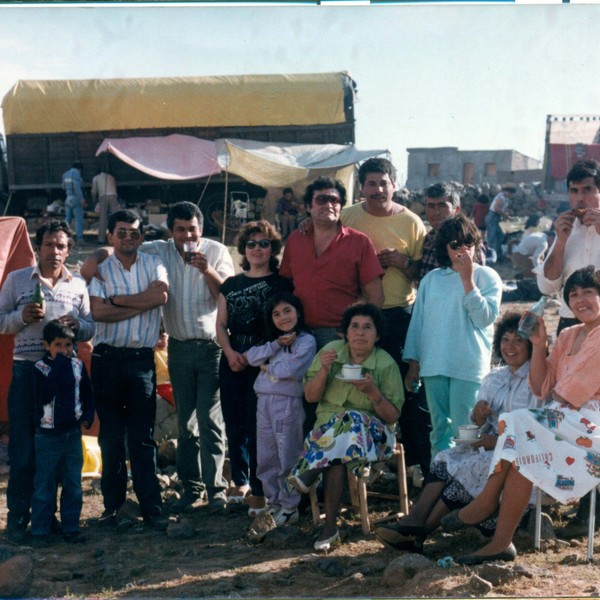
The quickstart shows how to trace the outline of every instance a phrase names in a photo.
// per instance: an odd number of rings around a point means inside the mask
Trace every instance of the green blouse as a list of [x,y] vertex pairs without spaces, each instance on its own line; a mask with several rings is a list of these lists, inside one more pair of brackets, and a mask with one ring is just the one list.
[[[337,353],[337,358],[328,374],[325,391],[317,406],[315,428],[328,422],[332,416],[345,410],[359,410],[376,417],[375,412],[366,395],[350,383],[339,380],[335,376],[341,374],[343,365],[350,362],[348,343],[340,340],[331,342],[321,349],[315,357],[304,378],[305,383],[315,377],[321,366],[321,355],[325,350],[334,349]],[[404,393],[401,375],[397,364],[389,354],[376,346],[373,351],[362,365],[363,373],[369,373],[383,396],[400,411],[404,402]]]

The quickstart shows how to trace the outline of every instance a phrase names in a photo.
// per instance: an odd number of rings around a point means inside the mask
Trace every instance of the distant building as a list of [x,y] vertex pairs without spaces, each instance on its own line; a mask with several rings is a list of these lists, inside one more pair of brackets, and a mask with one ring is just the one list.
[[518,183],[529,183],[542,180],[543,174],[541,162],[514,150],[460,150],[456,147],[438,147],[436,148],[408,148],[408,175],[406,185],[409,189],[419,189],[441,181],[456,181],[465,185],[479,185],[486,183],[493,185],[511,181]]
[[565,192],[566,176],[571,167],[580,159],[594,159],[600,161],[600,115],[547,115],[546,124],[546,138],[544,164],[544,182],[546,190],[561,192]]

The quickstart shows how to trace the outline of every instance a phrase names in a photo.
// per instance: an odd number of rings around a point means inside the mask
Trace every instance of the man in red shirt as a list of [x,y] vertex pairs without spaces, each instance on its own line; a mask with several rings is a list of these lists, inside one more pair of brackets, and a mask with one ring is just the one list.
[[[304,201],[311,223],[302,233],[296,230],[291,233],[286,243],[279,275],[293,280],[294,293],[302,300],[306,321],[317,342],[317,350],[330,342],[339,339],[338,332],[342,315],[346,308],[362,297],[381,308],[384,302],[382,278],[384,272],[372,243],[366,235],[340,224],[340,212],[346,201],[346,190],[340,181],[327,177],[320,177],[306,188]],[[311,430],[315,420],[316,404],[304,403],[306,418],[304,426],[305,433]]]
[[304,197],[304,201],[313,226],[308,227],[305,234],[295,231],[291,233],[286,244],[279,275],[293,280],[296,295],[300,298],[303,304],[307,323],[316,339],[319,349],[329,342],[338,339],[337,332],[344,309],[362,297],[379,307],[383,305],[382,277],[384,273],[372,244],[367,236],[353,229],[343,226],[340,221],[340,212],[346,201],[346,190],[340,181],[327,177],[321,177],[307,187]]

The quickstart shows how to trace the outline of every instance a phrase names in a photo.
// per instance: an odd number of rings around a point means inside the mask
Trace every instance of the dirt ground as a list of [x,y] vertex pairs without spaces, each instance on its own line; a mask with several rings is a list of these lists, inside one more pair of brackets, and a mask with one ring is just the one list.
[[[390,563],[403,554],[381,546],[373,534],[362,535],[359,518],[346,512],[341,519],[342,542],[326,555],[315,553],[312,549],[315,532],[309,510],[303,512],[299,525],[272,530],[261,542],[248,538],[248,531],[252,523],[243,505],[212,516],[201,506],[173,520],[167,532],[148,531],[141,525],[123,531],[99,526],[97,520],[103,509],[98,480],[84,479],[84,506],[81,524],[88,541],[81,545],[69,545],[59,538],[47,549],[33,549],[28,546],[13,550],[30,554],[34,562],[34,578],[27,597],[58,598],[255,597],[456,597],[489,595],[497,597],[600,596],[600,579],[596,565],[585,562],[585,536],[554,543],[541,552],[534,552],[530,534],[518,532],[515,542],[520,555],[493,584],[483,584],[475,575],[495,579],[478,567],[438,568],[437,559],[466,554],[484,544],[484,538],[475,530],[454,534],[436,533],[425,543],[424,554],[432,563],[405,571],[404,577],[389,576]],[[395,507],[386,501],[370,500],[371,516],[380,517],[394,512]],[[6,475],[0,475],[0,528],[4,530],[6,518]],[[565,525],[570,507],[560,507],[560,514],[553,514],[555,526]],[[74,268],[93,246],[72,253],[70,264]],[[513,276],[509,268],[499,269],[505,280]],[[550,309],[547,316],[556,321],[556,309]],[[174,497],[174,491],[166,491],[167,502]],[[515,304],[502,307],[522,309],[525,305]],[[600,543],[596,543],[596,554],[600,557]]]

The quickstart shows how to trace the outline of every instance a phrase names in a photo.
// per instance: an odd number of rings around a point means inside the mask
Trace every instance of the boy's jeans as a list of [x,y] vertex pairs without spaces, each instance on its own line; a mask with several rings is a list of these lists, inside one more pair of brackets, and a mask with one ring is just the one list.
[[82,506],[82,496],[81,475],[83,464],[82,436],[79,426],[68,431],[36,431],[35,437],[36,459],[36,469],[32,507],[32,535],[48,535],[56,505],[57,482],[61,483],[60,513],[63,533],[71,533],[79,531],[79,522]]

